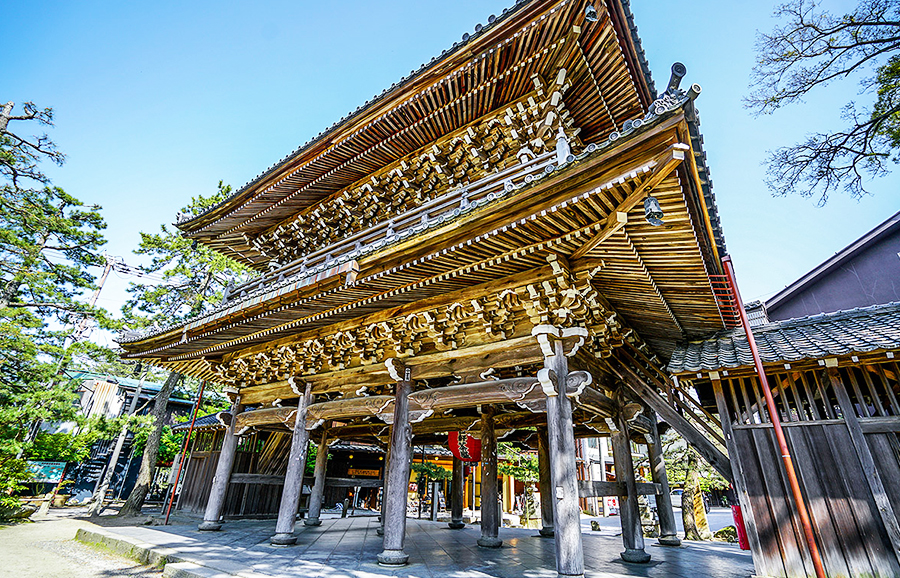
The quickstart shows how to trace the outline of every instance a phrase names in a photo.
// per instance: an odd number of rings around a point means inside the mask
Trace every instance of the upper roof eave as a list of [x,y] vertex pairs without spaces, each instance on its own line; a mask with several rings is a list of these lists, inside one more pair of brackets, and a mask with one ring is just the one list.
[[467,59],[473,57],[477,50],[472,50],[483,44],[492,42],[502,23],[515,18],[526,19],[532,14],[526,7],[533,8],[540,4],[540,0],[519,0],[510,8],[505,10],[494,20],[483,26],[479,24],[474,34],[465,33],[461,42],[454,43],[450,48],[401,79],[390,87],[367,101],[352,112],[321,132],[260,174],[226,199],[208,209],[202,214],[175,224],[177,228],[187,234],[192,234],[199,229],[229,213],[232,208],[248,199],[272,177],[284,169],[301,163],[305,153],[318,144],[336,137],[342,132],[347,131],[360,122],[367,116],[377,116],[380,110],[399,100],[413,85],[422,80],[430,73],[437,71],[441,77],[445,74],[441,69],[452,59],[467,49],[472,51]]

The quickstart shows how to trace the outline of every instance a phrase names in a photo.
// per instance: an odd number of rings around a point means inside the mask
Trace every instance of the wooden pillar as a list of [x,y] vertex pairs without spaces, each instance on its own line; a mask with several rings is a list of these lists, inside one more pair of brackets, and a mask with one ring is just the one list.
[[652,481],[660,486],[660,492],[656,497],[657,513],[660,525],[660,535],[657,543],[667,546],[679,546],[681,542],[677,535],[676,521],[671,500],[670,490],[666,474],[662,443],[658,432],[656,414],[652,409],[647,408],[645,412],[649,417],[652,440],[648,445],[648,452]]
[[[397,368],[396,360],[388,360],[387,365],[391,374],[397,381],[395,388],[395,398],[391,440],[389,470],[387,478],[387,492],[385,501],[383,552],[378,555],[377,559],[380,564],[393,566],[406,564],[409,557],[404,551],[406,520],[407,492],[410,472],[411,442],[412,435],[408,409],[408,396],[411,391],[410,369],[405,367]],[[403,371],[401,376],[397,370]]]
[[312,403],[311,385],[307,382],[304,395],[300,399],[295,416],[295,420],[282,494],[276,525],[276,533],[271,539],[271,543],[275,545],[290,545],[296,543],[297,539],[293,534],[302,490],[304,472],[309,441],[309,434],[306,428],[307,408]]
[[204,520],[197,528],[202,531],[219,531],[222,525],[220,521],[231,474],[235,458],[237,444],[236,427],[237,416],[243,409],[238,396],[232,407],[231,420],[225,432],[223,441],[204,516]]
[[453,460],[450,501],[451,505],[451,520],[448,525],[452,529],[461,529],[465,527],[463,520],[464,492],[464,484],[465,480],[464,473],[464,463],[458,458],[454,456]]
[[616,477],[616,482],[625,482],[626,494],[619,496],[619,508],[625,551],[621,553],[621,559],[630,562],[645,563],[650,561],[651,556],[645,552],[639,509],[637,500],[638,496],[631,450],[628,424],[621,410],[617,414],[616,419],[618,430],[611,433],[611,437]]
[[539,491],[541,498],[541,513],[542,527],[539,531],[540,536],[547,537],[554,537],[553,516],[553,507],[554,501],[553,488],[550,465],[549,448],[549,442],[547,429],[543,427],[538,427],[538,458],[539,480]]
[[327,426],[323,428],[318,446],[314,470],[314,483],[310,497],[308,514],[304,521],[305,526],[317,526],[321,524],[320,516],[322,504],[324,497],[324,489],[327,465],[328,449],[328,435]]
[[481,537],[476,541],[479,546],[487,548],[499,548],[503,542],[498,537],[500,514],[498,506],[498,475],[497,444],[495,432],[495,408],[487,405],[483,410],[481,418],[481,461],[482,465],[481,496]]
[[[553,510],[554,516],[555,543],[557,571],[560,576],[584,576],[584,561],[580,519],[581,514],[576,475],[575,444],[571,403],[566,394],[566,385],[569,372],[563,335],[569,330],[551,329],[556,331],[555,338],[546,335],[545,341],[552,349],[552,354],[545,356],[542,385],[548,395],[546,404],[551,472],[555,502]],[[549,377],[551,384],[544,384]]]
[[435,481],[430,483],[431,487],[431,506],[430,517],[431,521],[438,521],[439,491],[440,482]]

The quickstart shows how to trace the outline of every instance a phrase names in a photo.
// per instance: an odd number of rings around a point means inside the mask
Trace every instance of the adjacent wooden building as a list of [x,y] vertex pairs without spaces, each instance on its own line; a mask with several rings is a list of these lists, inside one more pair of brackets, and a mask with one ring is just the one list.
[[[265,432],[285,432],[290,442],[273,543],[291,544],[301,491],[300,479],[310,436],[321,443],[334,438],[385,445],[387,456],[382,564],[405,564],[404,533],[411,444],[444,444],[450,431],[476,432],[481,441],[481,500],[497,500],[497,435],[537,437],[546,494],[557,499],[544,510],[544,534],[555,535],[558,572],[569,577],[583,575],[578,495],[619,495],[626,561],[648,562],[636,502],[638,493],[656,493],[661,506],[662,544],[677,543],[656,424],[657,414],[684,435],[723,475],[732,476],[717,420],[667,376],[666,366],[678,342],[726,328],[713,282],[725,250],[705,163],[694,102],[700,86],[680,87],[686,69],[677,63],[663,92],[656,91],[624,0],[585,2],[540,0],[518,2],[279,162],[218,206],[177,224],[184,237],[209,246],[260,271],[260,278],[230,290],[226,303],[186,323],[120,340],[126,354],[200,378],[228,383],[234,401],[200,529],[220,529],[243,439]],[[611,435],[618,482],[575,483],[575,437]],[[629,441],[649,444],[654,483],[636,484]],[[317,467],[306,523],[317,524],[325,480],[324,460]],[[483,508],[481,547],[499,547],[497,511]],[[462,463],[454,465],[452,527],[461,527]]]
[[[762,304],[749,307],[755,337],[794,462],[819,551],[829,576],[900,576],[900,437],[900,306],[897,281],[900,277],[900,213],[892,216]],[[682,383],[695,387],[705,405],[721,417],[758,576],[813,576],[813,567],[778,452],[772,420],[765,406],[744,330],[731,328],[704,339],[680,344],[667,367]]]

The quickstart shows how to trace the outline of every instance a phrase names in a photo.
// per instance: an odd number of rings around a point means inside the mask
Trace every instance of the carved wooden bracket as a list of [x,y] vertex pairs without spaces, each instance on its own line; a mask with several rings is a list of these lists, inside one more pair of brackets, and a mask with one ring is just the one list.
[[564,354],[568,357],[574,356],[585,341],[588,336],[588,330],[583,327],[575,327],[561,328],[551,325],[536,325],[532,331],[532,335],[536,337],[541,347],[542,351],[546,357],[553,357],[556,353],[553,343],[560,340],[563,344]]
[[[565,388],[565,396],[572,398],[578,398],[593,381],[591,374],[585,371],[572,371],[567,374]],[[559,387],[558,378],[555,372],[548,368],[544,368],[538,371],[538,380],[545,395],[549,397],[553,397],[559,395]]]

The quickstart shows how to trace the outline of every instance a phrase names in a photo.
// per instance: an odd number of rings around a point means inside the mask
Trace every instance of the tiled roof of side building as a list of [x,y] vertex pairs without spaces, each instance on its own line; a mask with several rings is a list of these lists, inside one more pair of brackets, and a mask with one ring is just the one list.
[[[198,417],[197,418],[194,424],[194,429],[215,428],[219,428],[224,427],[221,422],[217,418],[218,412]],[[172,431],[186,431],[190,428],[191,422],[189,420],[184,422],[179,423],[172,426]]]
[[[871,352],[900,350],[900,302],[885,304],[770,323],[754,327],[753,331],[763,363],[785,363],[819,359],[832,356],[862,354]],[[678,344],[667,369],[674,374],[725,370],[753,366],[753,360],[743,328],[721,331],[704,340]]]

